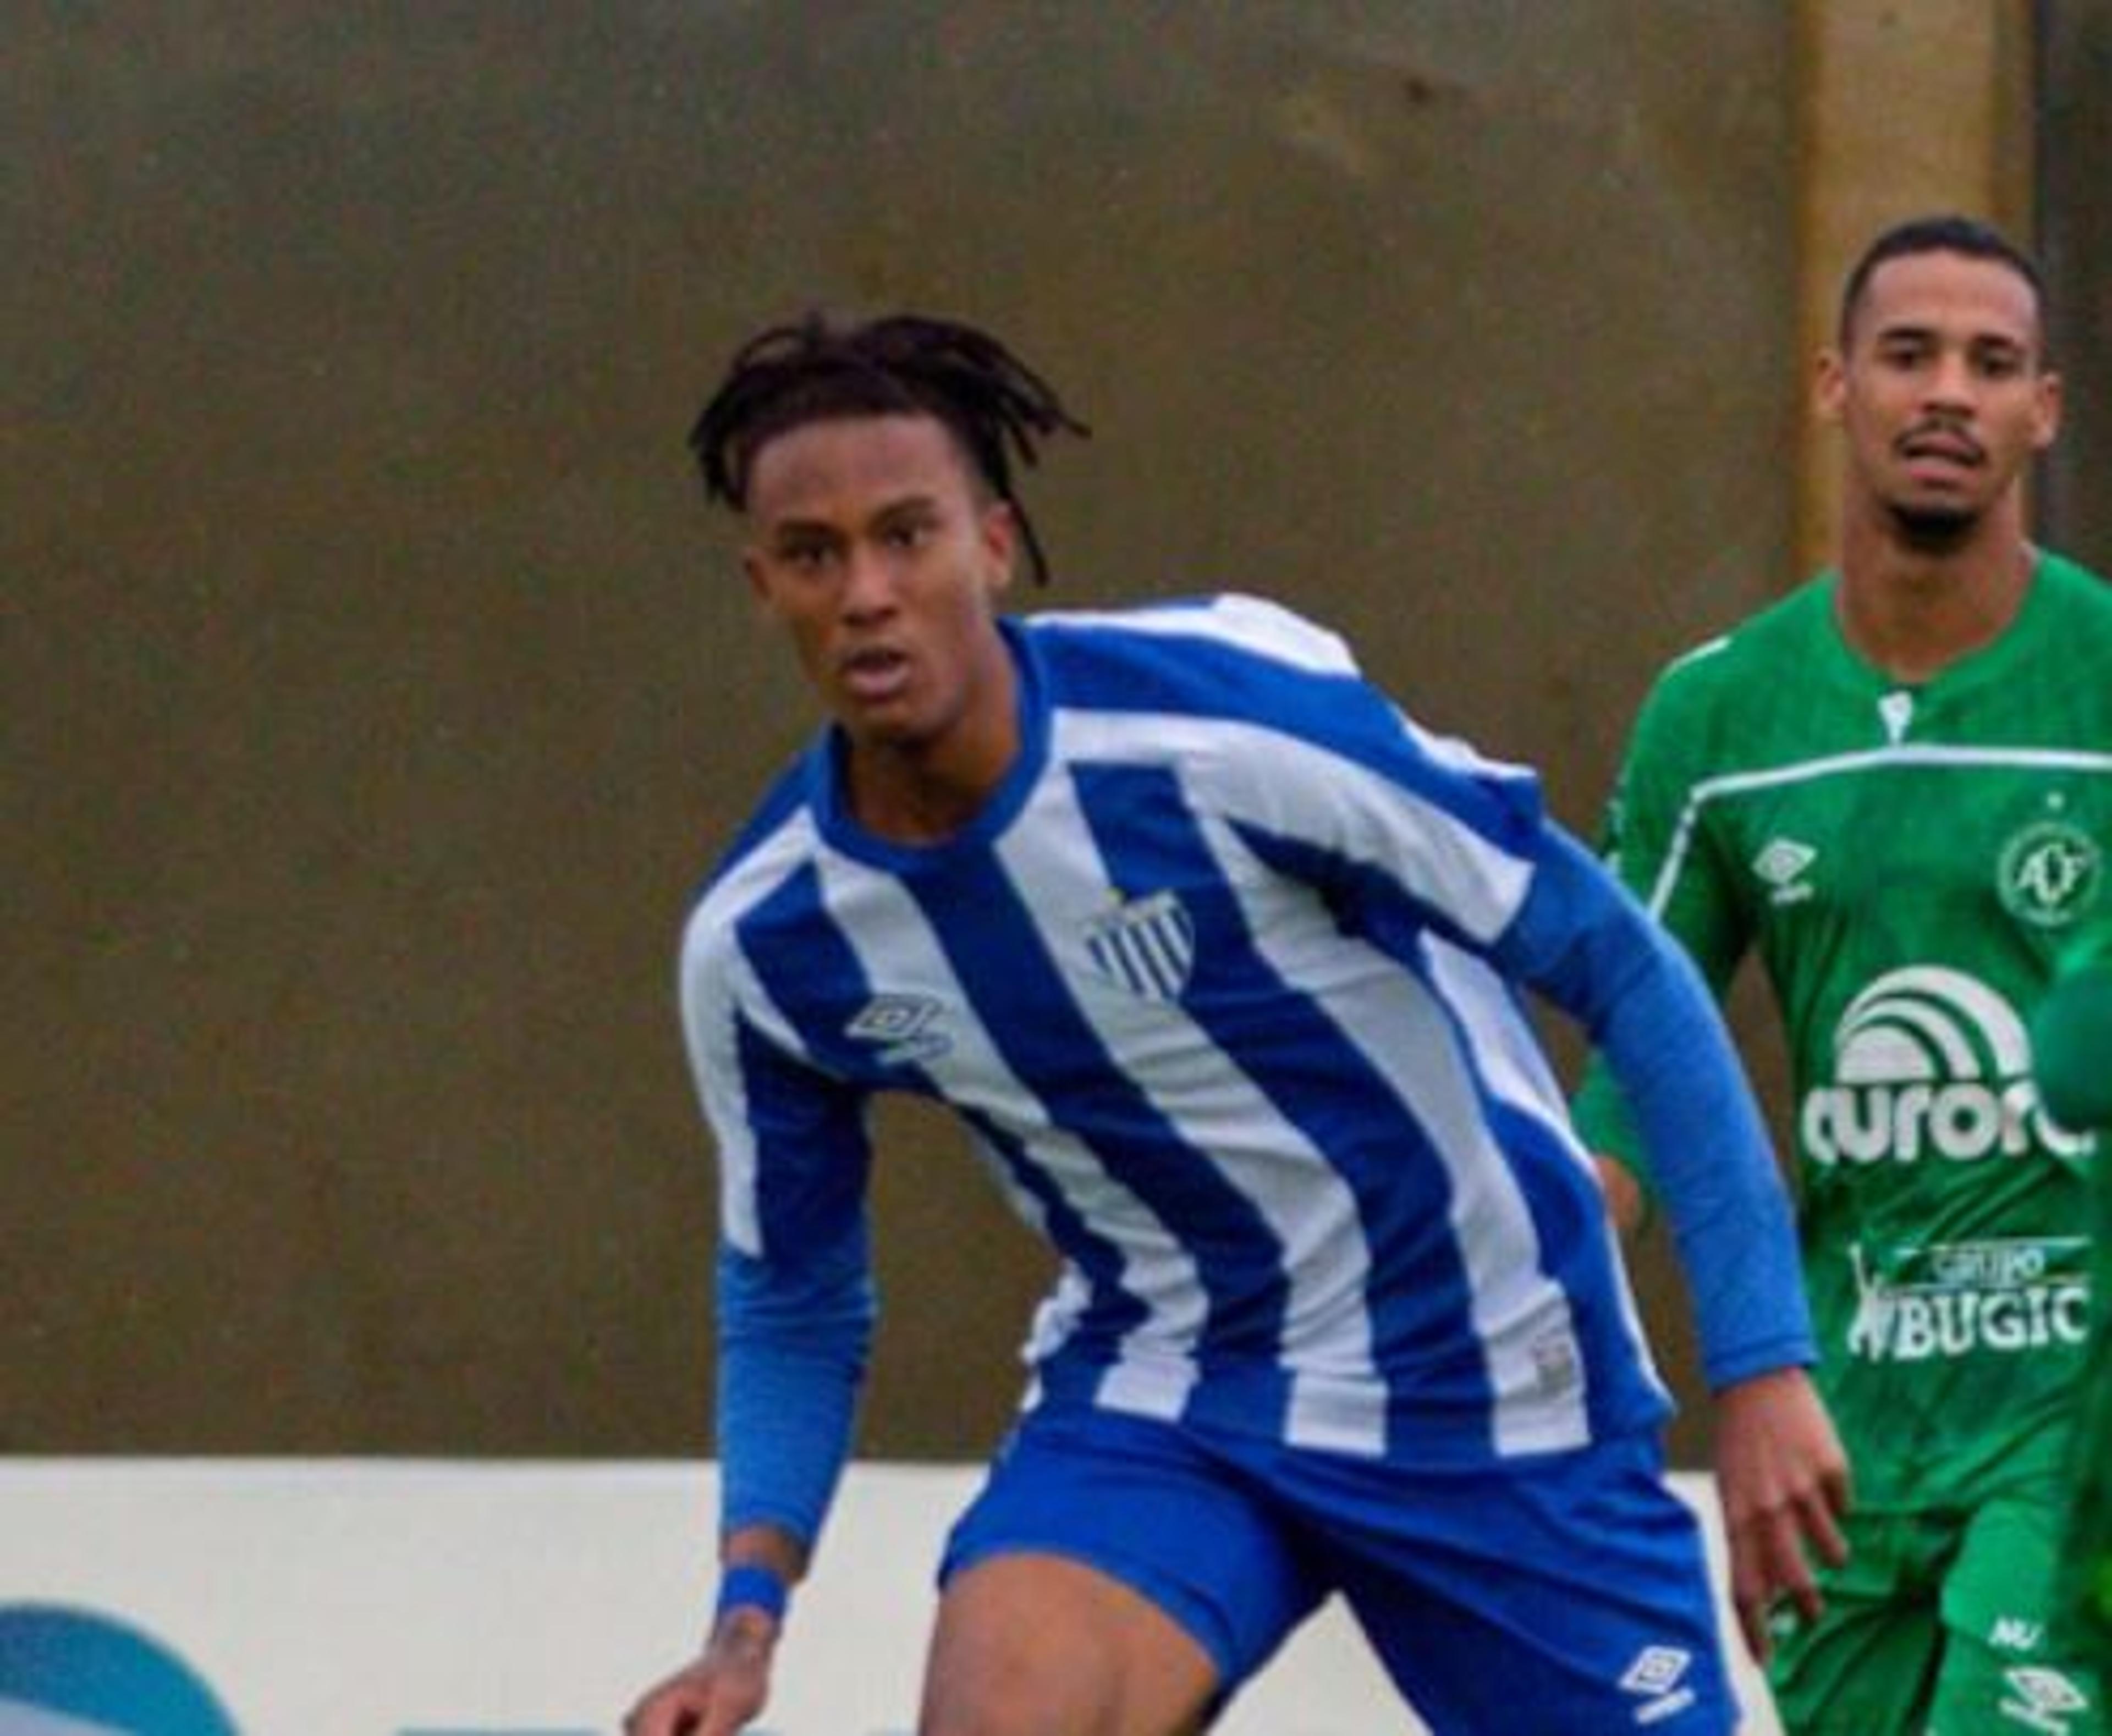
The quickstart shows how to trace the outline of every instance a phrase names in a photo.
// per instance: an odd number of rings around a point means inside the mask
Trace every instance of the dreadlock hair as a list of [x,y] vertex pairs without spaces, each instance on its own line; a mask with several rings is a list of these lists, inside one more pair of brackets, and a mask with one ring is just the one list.
[[1034,466],[1038,442],[1061,431],[1088,437],[1090,429],[1068,413],[1053,389],[996,339],[966,324],[905,313],[853,324],[835,323],[817,312],[761,332],[735,352],[722,381],[694,425],[688,443],[699,465],[707,498],[744,509],[754,458],[767,442],[796,426],[818,420],[904,413],[934,416],[948,427],[984,482],[1015,514],[1036,584],[1048,583],[1049,567],[1028,516],[1013,492],[1012,458]]

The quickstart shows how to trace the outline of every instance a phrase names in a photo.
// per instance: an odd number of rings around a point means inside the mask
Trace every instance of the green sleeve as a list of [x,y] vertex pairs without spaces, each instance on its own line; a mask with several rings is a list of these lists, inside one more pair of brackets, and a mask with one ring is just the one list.
[[[1638,716],[1605,816],[1600,840],[1602,852],[1624,884],[1681,942],[1720,999],[1749,943],[1750,929],[1698,789],[1708,775],[1705,748],[1709,734],[1697,711],[1691,670],[1676,666],[1660,679]],[[1629,1107],[1602,1059],[1595,1055],[1588,1064],[1572,1109],[1586,1149],[1620,1160],[1636,1177],[1648,1203],[1655,1204],[1653,1179]]]
[[2032,1044],[2038,1084],[2046,1109],[2064,1125],[2077,1129],[2112,1128],[2112,925],[2107,925],[2064,957],[2055,981],[2032,1017]]
[[[2102,1149],[2094,1156],[2094,1317],[2073,1429],[2069,1502],[2060,1581],[2063,1644],[2078,1656],[2092,1658],[2106,1681],[2112,1684],[2112,1315],[2103,1311],[2112,1290],[2112,1167]],[[2032,1017],[2032,1037],[2038,1079],[2046,1108],[2068,1126],[2112,1131],[2112,920],[2064,956],[2055,983]]]

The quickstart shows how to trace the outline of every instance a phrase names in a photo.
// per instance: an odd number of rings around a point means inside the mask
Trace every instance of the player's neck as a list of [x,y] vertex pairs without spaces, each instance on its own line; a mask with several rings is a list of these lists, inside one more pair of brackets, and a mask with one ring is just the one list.
[[1996,639],[2014,620],[2030,585],[2037,552],[2023,534],[2021,509],[2012,501],[1991,511],[1955,542],[1936,543],[1909,535],[1876,507],[1859,514],[1851,505],[1844,523],[1837,614],[1844,636],[1859,655],[1903,683],[1923,682]]
[[892,843],[921,847],[944,843],[972,823],[999,788],[1018,753],[1022,742],[1008,665],[997,702],[986,698],[936,738],[903,741],[864,739],[852,745],[844,770],[844,791],[851,814],[863,829]]
[[994,793],[995,784],[958,782],[908,763],[909,756],[890,753],[881,757],[863,756],[867,761],[851,778],[851,809],[863,829],[894,844],[935,846],[952,838],[972,821]]

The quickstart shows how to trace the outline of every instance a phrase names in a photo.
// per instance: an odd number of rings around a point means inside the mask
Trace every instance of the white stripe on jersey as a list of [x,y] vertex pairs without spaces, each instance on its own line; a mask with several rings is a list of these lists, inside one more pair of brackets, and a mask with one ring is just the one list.
[[1359,672],[1353,654],[1342,638],[1267,599],[1239,593],[1224,593],[1199,603],[1164,605],[1111,611],[1046,611],[1030,618],[1031,623],[1059,627],[1108,628],[1144,636],[1204,638],[1242,648],[1310,673],[1354,675]]
[[719,937],[733,934],[735,924],[753,902],[767,895],[819,845],[810,811],[803,807],[749,853],[694,911],[684,934],[678,985],[681,1012],[691,1056],[703,1061],[692,1068],[719,1147],[722,1233],[732,1247],[753,1257],[762,1251],[757,1202],[757,1150],[746,1099],[745,1074],[738,1057],[738,1020],[744,1015],[786,1053],[804,1052],[796,1029],[776,1007],[763,983],[739,946],[726,945],[724,979],[700,967],[699,955]]
[[1526,1201],[1489,1129],[1455,1033],[1424,986],[1399,970],[1372,979],[1362,993],[1340,1003],[1346,1034],[1364,1048],[1408,1102],[1450,1180],[1452,1237],[1469,1287],[1471,1313],[1495,1400],[1491,1434],[1499,1456],[1579,1445],[1590,1438],[1581,1382],[1557,1382],[1552,1399],[1541,1391],[1550,1366],[1579,1366],[1568,1306],[1559,1287],[1541,1274],[1538,1239]]
[[1456,1004],[1485,1080],[1500,1099],[1545,1125],[1587,1170],[1591,1162],[1571,1128],[1565,1099],[1541,1050],[1500,975],[1479,958],[1432,935],[1424,941],[1433,977],[1441,993]]
[[[1013,1073],[981,1020],[922,911],[895,879],[825,848],[818,853],[823,901],[872,983],[916,982],[941,995],[949,1007],[949,1050],[923,1062],[923,1069],[954,1105],[1010,1128],[1032,1128],[1026,1153],[1089,1227],[1122,1255],[1121,1287],[1145,1306],[1145,1317],[1124,1341],[1122,1358],[1108,1382],[1125,1399],[1120,1407],[1171,1420],[1178,1417],[1196,1376],[1193,1355],[1205,1320],[1208,1294],[1189,1253],[1141,1200],[1111,1175],[1088,1146],[1052,1123],[1039,1099]],[[848,922],[841,912],[854,902],[862,920]]]

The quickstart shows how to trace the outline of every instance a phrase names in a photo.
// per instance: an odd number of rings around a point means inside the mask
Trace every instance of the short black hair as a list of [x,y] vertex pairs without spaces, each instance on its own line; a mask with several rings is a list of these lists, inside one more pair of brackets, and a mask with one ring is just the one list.
[[769,440],[807,422],[897,414],[930,415],[946,425],[978,476],[1017,518],[1035,582],[1047,583],[1048,564],[1013,484],[1012,458],[1034,465],[1040,441],[1058,432],[1090,435],[1044,379],[992,335],[964,323],[907,312],[852,322],[817,313],[762,331],[739,348],[688,436],[708,498],[744,509],[754,457]]
[[1941,213],[1911,218],[1883,230],[1869,243],[1846,278],[1839,308],[1837,340],[1843,352],[1850,347],[1854,320],[1878,267],[1894,259],[1934,252],[1948,252],[2001,264],[2023,279],[2032,289],[2044,334],[2046,290],[2040,270],[2031,256],[1992,225],[1982,220],[1958,213]]

